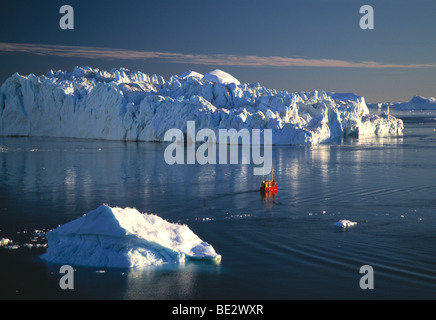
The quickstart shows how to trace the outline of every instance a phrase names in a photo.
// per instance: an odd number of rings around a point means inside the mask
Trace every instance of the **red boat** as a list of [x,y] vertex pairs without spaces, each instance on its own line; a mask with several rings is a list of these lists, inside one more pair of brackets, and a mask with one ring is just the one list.
[[268,179],[266,180],[264,179],[261,184],[260,191],[264,193],[277,193],[278,189],[278,185],[276,181],[273,178],[273,168],[272,171],[271,178],[269,181]]

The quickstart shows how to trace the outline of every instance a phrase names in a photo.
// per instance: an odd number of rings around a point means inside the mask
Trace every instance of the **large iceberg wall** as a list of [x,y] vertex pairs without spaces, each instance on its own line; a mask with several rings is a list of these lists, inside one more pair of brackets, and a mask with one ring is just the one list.
[[236,78],[220,70],[215,70],[204,75],[191,71],[165,81],[163,77],[122,68],[105,71],[88,67],[77,67],[71,72],[51,71],[42,76],[14,74],[4,82],[0,89],[0,135],[17,136],[43,136],[145,141],[163,141],[167,129],[177,128],[186,133],[186,121],[195,121],[197,129],[208,128],[218,133],[218,129],[272,129],[273,144],[319,144],[346,135],[397,135],[402,133],[403,122],[387,114],[377,116],[370,114],[363,97],[353,95],[329,94],[319,91],[295,93],[264,88],[258,84],[240,84]]
[[48,242],[47,252],[41,256],[43,260],[54,263],[98,267],[120,267],[125,268],[180,263],[185,263],[185,258],[217,261],[221,260],[221,256],[217,254],[211,245],[203,241],[185,225],[174,224],[166,221],[156,215],[144,214],[133,208],[113,208],[106,205],[102,205],[96,209],[77,219],[67,223],[47,233],[46,237]]

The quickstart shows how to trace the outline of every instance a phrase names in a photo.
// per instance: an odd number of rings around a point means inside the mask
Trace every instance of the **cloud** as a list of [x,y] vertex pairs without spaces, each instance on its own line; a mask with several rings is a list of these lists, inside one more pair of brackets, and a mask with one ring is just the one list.
[[176,63],[219,66],[237,66],[260,67],[325,67],[348,68],[436,68],[435,64],[388,64],[372,61],[363,61],[357,62],[333,59],[315,59],[271,56],[265,57],[250,55],[212,54],[191,54],[164,52],[144,51],[140,51],[110,48],[58,45],[15,43],[10,43],[0,42],[0,53],[13,54],[30,54],[42,56],[53,56],[67,58],[81,58],[107,60],[153,60],[171,63]]

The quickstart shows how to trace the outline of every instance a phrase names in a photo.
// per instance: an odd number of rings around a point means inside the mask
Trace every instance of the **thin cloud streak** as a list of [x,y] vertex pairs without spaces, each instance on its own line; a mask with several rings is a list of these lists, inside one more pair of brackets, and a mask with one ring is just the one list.
[[356,62],[332,59],[319,59],[297,58],[273,56],[263,57],[250,55],[244,56],[240,55],[218,54],[190,54],[163,52],[143,51],[96,47],[74,46],[18,43],[10,43],[0,42],[0,53],[13,54],[30,54],[42,56],[53,56],[67,58],[80,58],[109,60],[152,60],[163,61],[169,63],[176,63],[206,65],[231,66],[268,67],[325,67],[348,68],[436,68],[435,64],[385,64],[373,61],[366,61]]

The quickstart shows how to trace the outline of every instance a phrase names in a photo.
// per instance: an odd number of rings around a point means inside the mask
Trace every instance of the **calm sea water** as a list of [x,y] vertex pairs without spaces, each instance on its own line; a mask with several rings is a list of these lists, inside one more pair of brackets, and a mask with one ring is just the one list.
[[[22,247],[15,250],[0,248],[0,298],[5,299],[89,299],[435,299],[436,294],[436,113],[400,114],[406,123],[403,137],[346,139],[333,145],[307,146],[273,146],[274,176],[279,184],[279,193],[274,197],[264,199],[258,191],[261,177],[253,175],[253,165],[167,165],[164,160],[165,144],[69,139],[0,137],[0,238],[9,238],[20,244],[28,242],[34,230],[49,230],[83,215],[104,203],[114,206],[135,207],[142,212],[154,213],[172,222],[186,224],[202,239],[211,244],[222,257],[221,263],[189,262],[181,266],[134,269],[101,269],[76,267],[74,290],[60,290],[59,266],[44,263],[39,258],[44,251]],[[374,271],[374,289],[361,290],[359,283],[362,276],[358,271],[362,265],[371,265]],[[341,219],[356,221],[357,225],[347,230],[339,229],[332,224]]]

